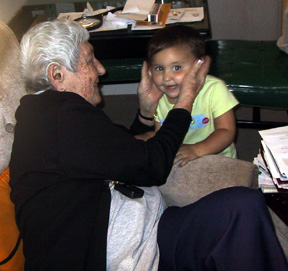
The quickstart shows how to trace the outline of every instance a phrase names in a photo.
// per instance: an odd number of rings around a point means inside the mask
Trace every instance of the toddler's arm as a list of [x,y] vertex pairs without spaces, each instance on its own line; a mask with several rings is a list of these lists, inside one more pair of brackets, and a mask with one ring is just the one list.
[[185,166],[188,162],[202,156],[210,154],[216,154],[222,151],[227,147],[234,141],[236,130],[236,125],[234,113],[233,108],[222,115],[214,119],[215,131],[208,136],[207,138],[202,141],[195,144],[183,144],[180,148],[175,158],[174,163],[176,163],[181,160],[183,161],[178,165],[181,167]]

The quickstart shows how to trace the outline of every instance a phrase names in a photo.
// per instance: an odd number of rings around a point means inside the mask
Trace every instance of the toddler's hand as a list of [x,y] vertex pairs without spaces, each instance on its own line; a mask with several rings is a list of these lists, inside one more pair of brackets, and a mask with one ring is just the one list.
[[197,159],[199,156],[197,155],[195,145],[191,144],[182,144],[178,151],[174,160],[174,164],[175,164],[181,160],[182,161],[179,165],[179,167],[183,167],[184,166],[190,161]]

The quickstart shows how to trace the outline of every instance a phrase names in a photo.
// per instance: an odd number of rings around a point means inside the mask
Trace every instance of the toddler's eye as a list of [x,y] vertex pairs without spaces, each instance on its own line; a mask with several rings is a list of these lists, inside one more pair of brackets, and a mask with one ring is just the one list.
[[181,66],[177,65],[173,67],[173,70],[177,71],[181,70]]
[[163,71],[163,67],[159,66],[156,66],[154,69],[157,71]]

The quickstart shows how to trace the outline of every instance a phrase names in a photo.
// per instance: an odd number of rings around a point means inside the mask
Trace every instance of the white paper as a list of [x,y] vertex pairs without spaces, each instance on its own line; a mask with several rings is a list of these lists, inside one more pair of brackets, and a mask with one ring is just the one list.
[[277,166],[274,161],[270,151],[269,149],[263,140],[262,139],[261,143],[263,147],[264,152],[264,156],[267,163],[267,165],[270,171],[272,176],[275,178],[280,179],[280,174],[278,170]]
[[117,17],[122,18],[124,18],[128,20],[143,21],[144,21],[148,18],[148,14],[140,14],[128,13],[122,14],[124,13],[119,13],[118,12]]
[[282,180],[287,179],[288,175],[288,126],[284,126],[284,127],[275,128],[261,131],[259,131],[259,133],[263,139],[266,145],[270,151],[273,157],[280,172],[280,179]]
[[127,0],[122,12],[123,14],[128,13],[130,13],[148,15],[152,7],[155,2],[155,0]]
[[166,24],[169,24],[177,22],[193,22],[202,21],[204,18],[204,8],[202,7],[198,7],[200,8],[187,8],[175,9],[171,9],[172,13],[173,11],[177,11],[185,13],[179,18],[181,19],[174,21],[176,20],[167,19]]
[[277,192],[278,192],[276,186],[273,181],[270,175],[262,158],[262,156],[263,155],[259,154],[258,155],[255,159],[254,157],[253,164],[254,164],[258,167],[259,171],[258,178],[258,187],[261,188],[262,192],[266,193]]
[[134,24],[133,26],[132,24],[132,30],[138,30],[136,31],[143,30],[153,30],[163,28],[163,26],[155,25],[138,25]]
[[133,20],[122,18],[117,17],[115,13],[113,13],[109,12],[104,18],[102,26],[100,28],[90,31],[91,32],[107,31],[123,29],[127,29],[127,26],[135,24],[135,21]]
[[86,5],[87,7],[88,8],[84,9],[84,11],[85,16],[93,16],[93,9],[89,2],[88,1]]

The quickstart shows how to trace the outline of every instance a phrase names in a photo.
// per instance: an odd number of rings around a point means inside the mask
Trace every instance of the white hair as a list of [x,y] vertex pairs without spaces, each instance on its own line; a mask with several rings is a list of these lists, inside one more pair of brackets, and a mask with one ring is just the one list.
[[27,89],[35,91],[48,89],[52,87],[47,74],[47,70],[50,64],[55,63],[65,66],[70,71],[75,72],[78,64],[79,52],[79,44],[86,41],[89,39],[89,32],[79,24],[75,22],[67,20],[55,20],[41,23],[30,29],[23,37],[20,44],[21,48],[21,59],[22,73]]

